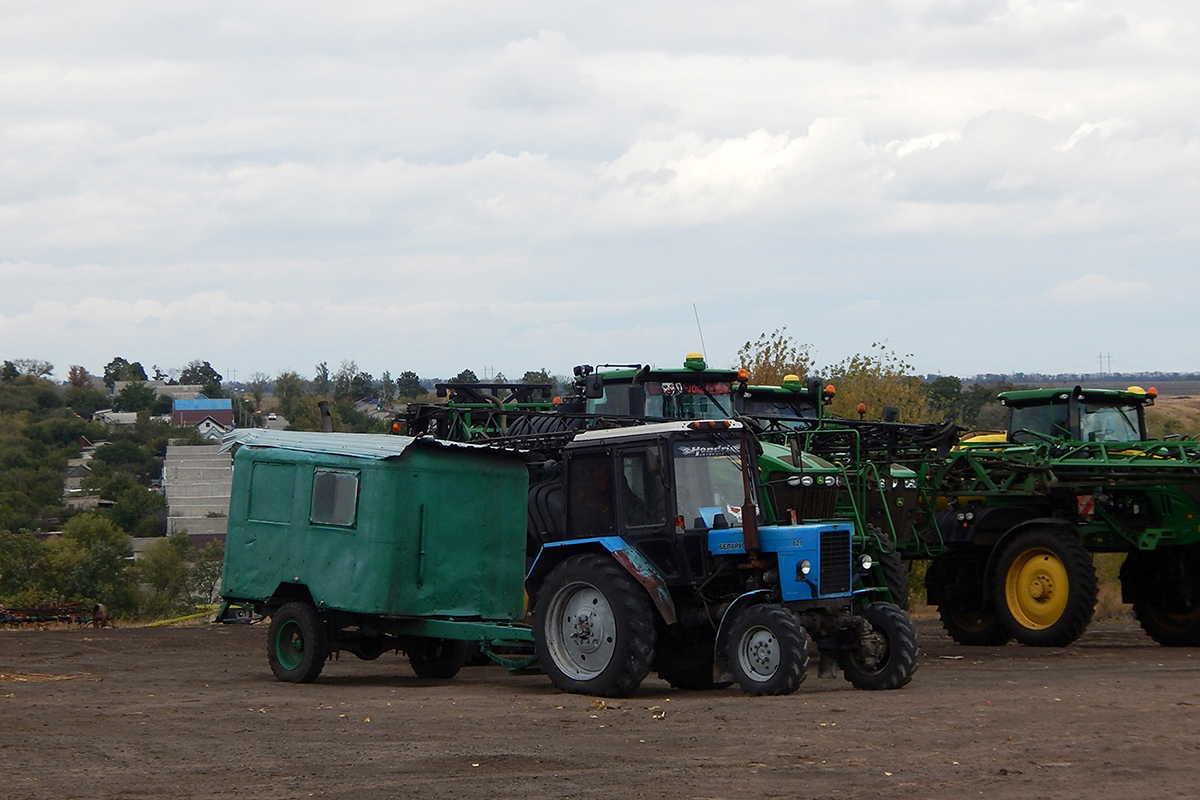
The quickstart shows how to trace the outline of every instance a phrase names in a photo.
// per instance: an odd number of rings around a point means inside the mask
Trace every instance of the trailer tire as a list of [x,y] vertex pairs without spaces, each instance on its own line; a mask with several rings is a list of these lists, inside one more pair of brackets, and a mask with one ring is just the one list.
[[418,677],[425,679],[452,679],[466,663],[469,642],[457,640],[434,638],[425,638],[406,650],[411,667]]
[[1135,551],[1130,553],[1121,567],[1120,577],[1124,598],[1132,603],[1134,615],[1145,632],[1158,644],[1171,647],[1200,646],[1200,549],[1196,545],[1167,547],[1149,551]]
[[775,696],[795,693],[807,675],[809,660],[807,634],[798,617],[785,607],[774,604],[757,604],[744,609],[733,623],[729,635],[728,668],[743,691],[752,696]]
[[656,633],[656,614],[646,590],[607,554],[588,553],[570,557],[551,570],[539,592],[534,609],[534,633],[536,650],[542,667],[556,687],[563,691],[609,697],[622,697],[633,693],[646,677],[654,660]]
[[273,673],[280,682],[308,683],[313,681],[319,676],[330,653],[328,631],[313,605],[301,602],[290,602],[285,604],[272,615],[268,635],[268,658]]
[[999,558],[993,584],[998,613],[1006,628],[1019,643],[1029,646],[1059,647],[1069,645],[1081,636],[1091,621],[1097,598],[1098,586],[1091,554],[1074,533],[1047,528],[1036,528],[1013,537]]
[[919,666],[920,650],[918,634],[908,613],[891,603],[871,603],[859,615],[869,628],[861,633],[855,646],[840,654],[840,662],[846,678],[855,688],[866,690],[888,690],[899,689],[910,682]]

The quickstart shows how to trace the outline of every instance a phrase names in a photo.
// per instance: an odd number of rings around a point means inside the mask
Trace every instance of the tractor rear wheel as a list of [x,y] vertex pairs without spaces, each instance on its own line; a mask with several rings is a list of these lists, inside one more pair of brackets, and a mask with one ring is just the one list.
[[272,615],[268,636],[268,658],[273,673],[279,681],[302,683],[312,682],[319,676],[330,653],[328,631],[313,605],[302,602],[290,602],[285,604]]
[[901,688],[910,682],[919,665],[920,650],[918,635],[911,619],[905,611],[890,603],[872,603],[863,608],[861,615],[866,624],[855,647],[841,654],[840,662],[847,680],[858,689],[873,690],[888,690]]
[[683,629],[673,625],[659,640],[654,668],[660,678],[675,688],[689,690],[706,690],[723,687],[729,684],[714,681],[715,643],[715,631],[707,627],[700,629]]
[[730,630],[728,668],[743,691],[753,696],[794,694],[807,675],[809,657],[807,645],[808,636],[798,617],[785,607],[773,604],[752,605],[740,613]]
[[406,650],[411,667],[418,677],[428,679],[452,679],[464,665],[467,659],[469,642],[464,641],[435,638],[422,639],[415,645]]
[[538,595],[533,612],[535,645],[541,665],[554,684],[563,691],[609,697],[627,696],[637,689],[648,673],[654,658],[656,634],[656,613],[645,590],[611,556],[592,553],[571,557],[554,568],[547,577]]
[[1039,528],[1019,534],[1007,545],[998,561],[993,587],[999,617],[1015,639],[1024,645],[1058,647],[1070,645],[1085,631],[1092,618],[1097,598],[1098,586],[1091,555],[1074,532]]
[[1165,646],[1200,646],[1200,546],[1191,545],[1180,547],[1166,547],[1151,551],[1134,551],[1127,556],[1119,574],[1125,599],[1133,604],[1133,611],[1142,628],[1156,642]]

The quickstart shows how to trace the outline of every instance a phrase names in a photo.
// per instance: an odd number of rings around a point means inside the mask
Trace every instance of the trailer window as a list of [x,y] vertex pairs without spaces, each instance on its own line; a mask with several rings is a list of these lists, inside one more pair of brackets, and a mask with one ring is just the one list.
[[359,476],[357,471],[317,469],[314,473],[310,521],[315,524],[351,527],[355,524],[358,494]]

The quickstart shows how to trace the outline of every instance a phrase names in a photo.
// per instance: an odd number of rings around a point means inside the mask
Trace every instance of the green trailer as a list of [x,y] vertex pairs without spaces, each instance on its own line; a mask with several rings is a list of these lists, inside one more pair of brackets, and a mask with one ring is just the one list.
[[528,628],[523,627],[527,472],[521,459],[508,452],[428,439],[347,434],[305,434],[258,430],[236,433],[227,443],[239,445],[235,458],[222,594],[226,601],[272,618],[268,655],[276,677],[303,683],[316,679],[329,653],[343,650],[368,660],[390,651],[405,652],[419,676],[450,677],[460,668],[468,643],[490,644],[533,641]]

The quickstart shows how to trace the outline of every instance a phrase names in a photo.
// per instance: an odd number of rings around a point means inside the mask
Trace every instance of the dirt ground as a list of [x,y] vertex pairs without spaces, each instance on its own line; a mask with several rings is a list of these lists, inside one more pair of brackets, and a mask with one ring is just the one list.
[[895,692],[864,692],[812,673],[797,695],[750,699],[734,689],[678,693],[652,677],[629,699],[603,701],[557,692],[543,675],[510,676],[499,667],[467,667],[452,681],[421,681],[397,655],[366,663],[349,656],[329,664],[315,685],[284,684],[273,680],[265,656],[266,625],[0,632],[0,798],[354,798],[801,798],[910,798],[1196,797],[1200,790],[1200,650],[1159,648],[1131,622],[1098,622],[1078,643],[1066,649],[964,648],[949,642],[934,619],[920,621],[924,658],[912,685]]

